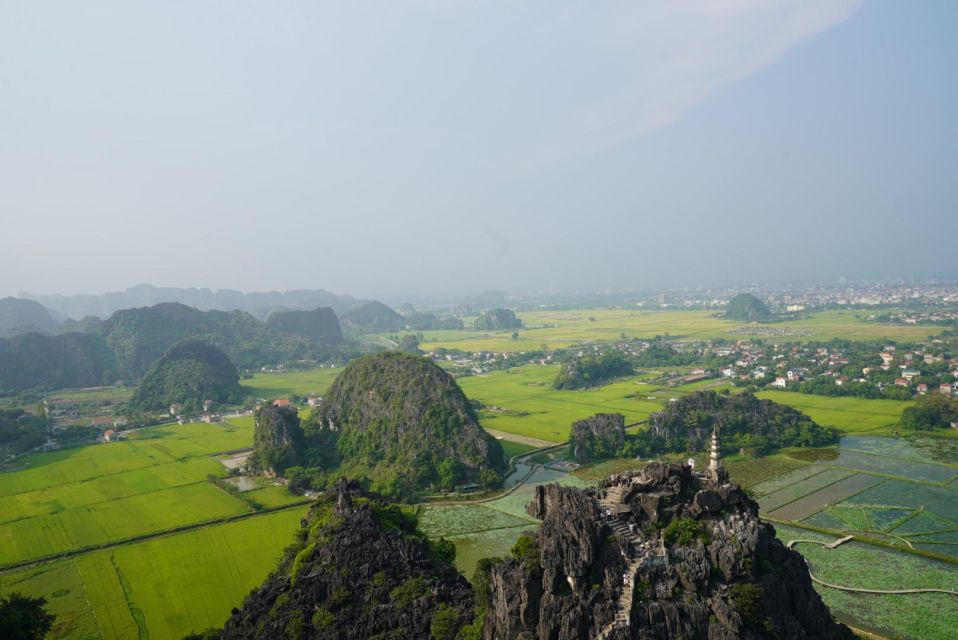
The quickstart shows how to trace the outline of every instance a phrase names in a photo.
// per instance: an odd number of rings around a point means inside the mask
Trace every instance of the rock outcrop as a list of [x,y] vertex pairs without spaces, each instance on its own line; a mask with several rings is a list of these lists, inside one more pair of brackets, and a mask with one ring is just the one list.
[[415,521],[393,505],[388,505],[359,489],[358,485],[343,483],[314,507],[278,569],[235,610],[222,631],[209,635],[227,640],[348,639],[420,639],[453,640],[473,619],[474,601],[469,583],[458,573],[447,556],[428,542],[415,528]]
[[575,459],[584,462],[591,460],[614,456],[625,441],[625,424],[624,415],[617,413],[600,413],[585,419],[574,422],[571,429],[570,445]]
[[320,307],[310,311],[277,311],[271,314],[267,321],[267,326],[276,331],[307,338],[318,343],[336,345],[344,343],[338,317],[330,307]]
[[722,468],[710,477],[695,474],[685,465],[652,463],[643,470],[613,477],[596,489],[583,490],[555,485],[539,486],[527,512],[543,522],[526,557],[509,559],[492,567],[490,603],[483,628],[486,640],[509,638],[547,638],[553,640],[617,639],[675,639],[730,640],[742,638],[852,639],[851,631],[835,622],[813,588],[804,559],[777,541],[772,526],[758,520],[758,506],[736,485],[729,483]]
[[387,352],[354,360],[340,373],[326,395],[321,407],[313,416],[307,430],[313,433],[332,433],[337,436],[336,447],[342,462],[340,472],[351,477],[368,477],[375,491],[392,498],[412,496],[431,487],[453,488],[457,484],[467,482],[496,483],[505,466],[501,445],[480,427],[474,409],[452,377],[429,359],[395,352]]

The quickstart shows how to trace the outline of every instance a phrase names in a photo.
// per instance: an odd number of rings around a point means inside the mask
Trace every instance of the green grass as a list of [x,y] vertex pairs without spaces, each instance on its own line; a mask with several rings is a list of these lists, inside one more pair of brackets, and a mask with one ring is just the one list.
[[[223,468],[210,454],[250,446],[252,442],[252,419],[247,417],[220,424],[167,425],[134,432],[129,440],[34,455],[22,460],[23,470],[0,475],[0,565],[15,563],[89,546],[102,544],[248,512],[248,505],[207,482],[207,474],[224,474]],[[283,499],[264,491],[264,505],[285,504]]]
[[[661,388],[646,384],[636,384],[634,379],[620,381],[594,389],[574,391],[553,390],[551,384],[558,372],[558,366],[534,366],[530,365],[505,371],[498,371],[485,375],[460,378],[458,382],[468,397],[490,406],[500,407],[502,411],[484,410],[479,414],[482,425],[492,429],[558,443],[568,440],[571,425],[574,421],[588,417],[598,412],[619,412],[626,416],[627,423],[643,420],[652,412],[659,410],[670,395],[661,393]],[[655,400],[646,400],[648,396],[658,391],[662,397]]]
[[758,393],[757,397],[767,399],[790,406],[805,413],[818,423],[825,426],[833,426],[851,433],[880,431],[898,425],[902,411],[914,403],[904,401],[867,399],[854,397],[832,397],[781,391],[767,391]]
[[0,532],[0,566],[50,555],[83,547],[121,540],[163,530],[247,512],[249,508],[241,501],[205,481],[180,487],[103,502],[93,505],[66,509],[54,514],[22,519],[5,524]]
[[[304,507],[273,513],[83,555],[76,558],[0,576],[0,593],[16,591],[47,598],[58,617],[55,638],[85,638],[124,639],[138,637],[138,626],[130,607],[139,611],[151,638],[179,638],[193,630],[222,625],[233,607],[239,607],[249,590],[258,585],[276,565],[285,546],[290,543],[305,511]],[[69,589],[66,595],[53,598],[54,591]],[[97,620],[103,631],[102,636],[97,631]]]
[[521,454],[534,450],[536,447],[503,439],[499,441],[502,446],[505,457],[508,459]]

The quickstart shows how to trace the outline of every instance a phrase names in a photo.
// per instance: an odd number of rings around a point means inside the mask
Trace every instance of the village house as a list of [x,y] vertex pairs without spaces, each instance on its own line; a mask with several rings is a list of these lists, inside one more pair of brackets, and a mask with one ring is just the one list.
[[928,389],[928,385],[924,383],[922,383],[917,386],[917,390],[919,394],[924,395],[927,393]]
[[308,406],[314,408],[319,406],[322,402],[323,398],[317,395],[310,394],[312,395],[307,396],[307,402]]
[[940,393],[944,395],[950,396],[953,390],[952,385],[948,383],[942,383],[939,388]]
[[170,404],[169,410],[169,414],[174,417],[180,415],[182,411],[182,405],[178,403]]
[[769,385],[777,388],[785,389],[787,385],[787,379],[784,377],[776,377],[776,379]]
[[910,382],[908,379],[902,378],[898,378],[894,381],[896,386],[904,387],[906,388],[910,386]]

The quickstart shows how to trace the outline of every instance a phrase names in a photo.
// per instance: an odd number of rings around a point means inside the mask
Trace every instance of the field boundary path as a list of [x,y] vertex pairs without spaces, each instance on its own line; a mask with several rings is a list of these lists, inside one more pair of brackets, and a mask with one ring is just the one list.
[[[890,595],[899,595],[923,593],[943,593],[958,596],[958,591],[954,590],[935,588],[924,588],[889,590],[850,587],[827,582],[817,577],[809,570],[809,576],[815,582],[824,586],[847,592]],[[831,543],[827,543],[819,540],[803,539],[796,539],[788,541],[786,545],[787,549],[793,549],[796,544],[803,543],[817,544],[828,549],[833,549],[846,542],[850,541],[855,536],[847,536]]]
[[538,448],[551,447],[560,444],[564,446],[568,442],[558,443],[553,441],[549,441],[527,436],[520,435],[508,432],[483,427],[486,432],[496,438],[533,446]]

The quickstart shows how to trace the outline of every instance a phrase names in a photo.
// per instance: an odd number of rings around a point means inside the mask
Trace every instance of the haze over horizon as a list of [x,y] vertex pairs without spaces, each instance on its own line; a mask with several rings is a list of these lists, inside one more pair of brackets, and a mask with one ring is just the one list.
[[138,284],[260,291],[320,288],[364,298],[395,292],[453,295],[493,288],[515,291],[666,287],[869,277],[958,277],[955,259],[958,147],[958,44],[950,32],[958,13],[955,2],[878,3],[855,0],[632,3],[533,2],[528,4],[433,2],[382,5],[230,2],[94,3],[0,3],[0,218],[12,241],[0,255],[0,295],[102,293]]

